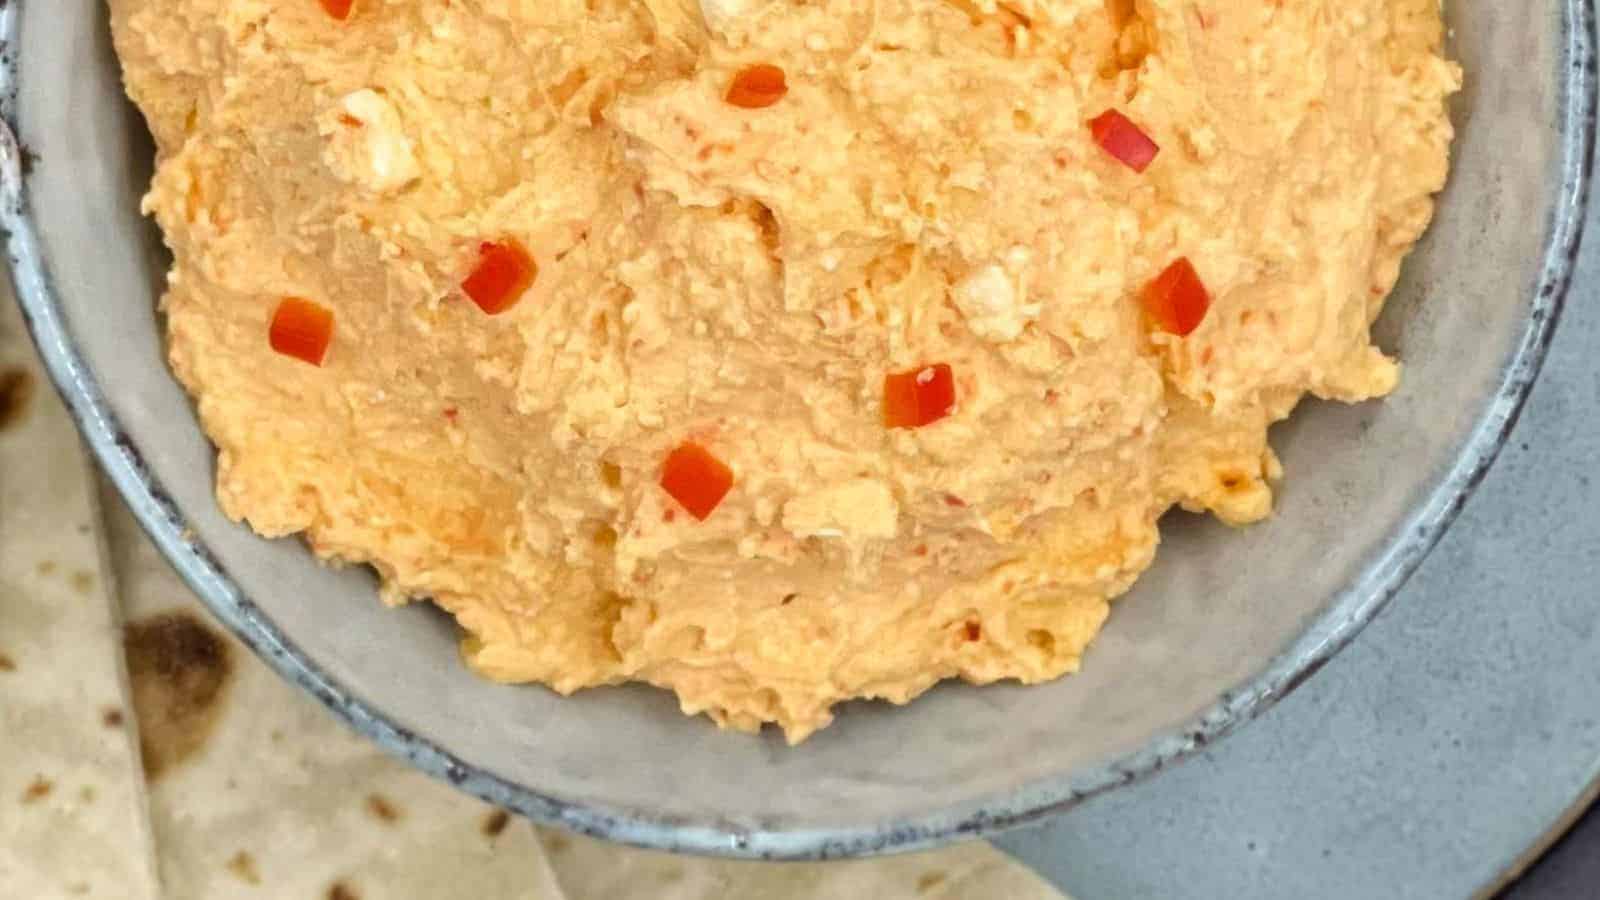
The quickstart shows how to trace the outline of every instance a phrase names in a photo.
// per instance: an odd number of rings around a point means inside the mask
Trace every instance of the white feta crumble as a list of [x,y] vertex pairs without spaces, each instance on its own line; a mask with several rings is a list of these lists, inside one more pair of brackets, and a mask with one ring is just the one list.
[[955,285],[953,295],[955,302],[974,334],[983,339],[995,342],[1008,342],[1019,337],[1028,323],[1037,319],[1041,311],[1039,305],[1021,303],[1011,275],[998,265],[988,265],[974,271]]
[[714,32],[720,32],[752,12],[761,0],[698,0],[702,16],[708,28]]
[[322,155],[324,162],[337,178],[345,182],[359,185],[375,193],[386,193],[398,190],[418,178],[421,173],[410,138],[406,135],[398,114],[388,99],[373,89],[361,89],[346,95],[318,116],[318,131],[326,139]]

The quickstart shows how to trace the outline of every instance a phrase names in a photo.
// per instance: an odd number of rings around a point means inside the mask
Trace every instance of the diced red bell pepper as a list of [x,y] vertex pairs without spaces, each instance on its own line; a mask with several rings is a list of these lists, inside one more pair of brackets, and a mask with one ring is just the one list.
[[334,327],[334,315],[332,311],[313,302],[297,297],[287,297],[280,302],[273,315],[269,329],[269,342],[272,349],[281,354],[299,359],[316,366],[322,365],[332,338]]
[[321,0],[321,4],[325,11],[334,19],[342,21],[347,19],[354,4],[354,0]]
[[479,260],[474,270],[462,283],[463,290],[485,314],[494,315],[504,312],[516,304],[537,279],[538,266],[527,250],[513,239],[499,242],[486,242],[481,245]]
[[1212,301],[1203,282],[1187,257],[1181,257],[1166,268],[1159,276],[1147,285],[1142,294],[1142,304],[1147,314],[1163,330],[1178,336],[1188,336],[1203,322]]
[[1136,172],[1143,173],[1159,154],[1160,147],[1136,125],[1119,111],[1112,108],[1089,122],[1092,135],[1097,144],[1109,154]]
[[664,464],[660,481],[662,488],[698,520],[704,521],[713,513],[733,487],[734,477],[730,468],[700,444],[686,441],[669,454]]
[[784,98],[788,90],[784,69],[768,64],[756,64],[741,70],[731,83],[725,96],[726,103],[745,109],[758,109],[772,106]]
[[884,383],[883,418],[885,426],[889,428],[919,428],[936,422],[950,415],[956,403],[955,385],[952,368],[945,364],[937,364],[905,372],[886,375]]

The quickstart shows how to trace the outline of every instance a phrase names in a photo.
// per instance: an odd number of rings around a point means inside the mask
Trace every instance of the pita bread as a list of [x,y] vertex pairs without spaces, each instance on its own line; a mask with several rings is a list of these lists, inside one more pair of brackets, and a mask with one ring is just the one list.
[[131,725],[123,699],[119,625],[114,616],[95,528],[96,513],[88,465],[72,426],[34,358],[15,306],[0,294],[0,896],[44,900],[69,897],[156,900],[158,893]]

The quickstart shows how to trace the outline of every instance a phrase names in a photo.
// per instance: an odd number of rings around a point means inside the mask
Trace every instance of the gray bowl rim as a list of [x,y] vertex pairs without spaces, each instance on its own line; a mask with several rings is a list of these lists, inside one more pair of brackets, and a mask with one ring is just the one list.
[[1301,636],[1257,673],[1184,726],[1156,735],[1143,747],[1107,763],[1019,786],[978,802],[889,822],[809,829],[755,829],[720,820],[667,816],[645,810],[565,801],[485,771],[394,722],[318,666],[257,607],[193,530],[122,427],[65,323],[33,221],[26,179],[28,152],[16,136],[22,3],[0,4],[0,224],[15,292],[41,358],[91,451],[164,555],[222,623],[274,669],[386,752],[479,798],[533,820],[598,838],[645,848],[739,859],[822,860],[912,851],[991,834],[1060,813],[1104,792],[1141,780],[1195,753],[1271,707],[1315,674],[1393,599],[1459,513],[1506,443],[1542,366],[1571,282],[1582,233],[1596,139],[1596,61],[1595,0],[1564,0],[1560,183],[1527,324],[1488,404],[1453,465],[1383,553]]

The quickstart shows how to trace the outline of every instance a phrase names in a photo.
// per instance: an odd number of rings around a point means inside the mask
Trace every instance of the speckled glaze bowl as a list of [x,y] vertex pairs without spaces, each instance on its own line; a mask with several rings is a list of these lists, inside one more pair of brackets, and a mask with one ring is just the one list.
[[284,675],[385,748],[468,791],[544,822],[643,846],[743,857],[820,858],[910,849],[1027,822],[1161,769],[1261,712],[1312,674],[1385,605],[1444,530],[1495,456],[1537,372],[1569,281],[1594,142],[1595,74],[1592,0],[1460,1],[1451,6],[1452,52],[1468,73],[1454,113],[1459,130],[1453,181],[1377,332],[1407,365],[1404,388],[1387,402],[1356,407],[1310,404],[1274,434],[1289,475],[1275,520],[1243,532],[1191,517],[1172,517],[1157,567],[1116,609],[1080,675],[1038,688],[944,686],[908,707],[852,704],[834,727],[794,750],[775,737],[734,736],[680,715],[669,694],[632,686],[561,699],[542,689],[498,687],[475,679],[457,662],[453,624],[425,606],[390,612],[377,603],[369,573],[321,569],[296,541],[265,542],[222,517],[212,498],[213,456],[186,397],[165,368],[156,301],[167,262],[155,228],[137,212],[152,154],[141,120],[123,98],[100,0],[14,0],[0,10],[0,219],[18,294],[46,363],[94,451],[156,542],[225,624]]

